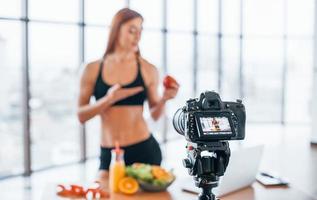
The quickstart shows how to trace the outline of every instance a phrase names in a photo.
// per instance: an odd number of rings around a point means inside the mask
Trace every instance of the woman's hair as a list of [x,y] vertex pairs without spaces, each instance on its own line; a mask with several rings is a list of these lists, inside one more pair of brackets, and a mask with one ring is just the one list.
[[[143,19],[142,15],[135,11],[128,8],[123,8],[117,12],[113,18],[111,25],[110,30],[107,47],[105,52],[104,54],[104,58],[109,54],[113,52],[114,52],[116,43],[118,42],[118,38],[120,29],[122,25],[128,21],[133,19],[136,18],[141,18],[143,21]],[[139,55],[140,55],[140,51],[138,50],[136,54]]]

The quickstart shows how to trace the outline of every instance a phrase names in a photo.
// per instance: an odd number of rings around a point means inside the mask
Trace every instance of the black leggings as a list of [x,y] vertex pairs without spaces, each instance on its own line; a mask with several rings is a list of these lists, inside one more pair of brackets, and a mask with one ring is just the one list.
[[[158,143],[155,138],[151,135],[149,138],[144,141],[131,145],[124,147],[120,147],[125,150],[124,151],[124,157],[125,163],[126,165],[130,165],[136,162],[143,163],[145,163],[155,165],[160,165],[162,160],[162,155],[161,150]],[[100,164],[99,170],[109,170],[109,168],[111,160],[111,150],[114,148],[109,148],[101,147]]]

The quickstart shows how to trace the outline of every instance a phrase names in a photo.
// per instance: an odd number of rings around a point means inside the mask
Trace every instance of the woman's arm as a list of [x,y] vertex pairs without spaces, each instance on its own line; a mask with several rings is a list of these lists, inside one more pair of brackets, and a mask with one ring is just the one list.
[[94,104],[89,104],[91,96],[92,96],[98,71],[98,67],[97,64],[91,63],[85,67],[85,68],[80,81],[80,90],[78,100],[78,109],[77,113],[79,121],[83,124],[84,123],[88,120],[99,114],[106,109],[111,105],[109,98],[105,97],[104,97],[100,99]]
[[148,99],[151,116],[155,121],[158,120],[163,113],[164,111],[165,103],[176,96],[178,89],[179,86],[175,83],[172,88],[166,89],[165,87],[163,94],[164,95],[160,97],[158,93],[159,75],[159,74],[156,68],[152,65],[146,62],[144,67],[148,69],[144,69],[146,76],[146,80],[148,80],[147,89]]
[[99,71],[98,64],[88,64],[83,73],[80,83],[80,90],[78,102],[78,111],[77,113],[79,121],[83,124],[88,120],[101,113],[107,110],[111,105],[120,100],[132,95],[136,94],[140,92],[145,89],[143,87],[123,88],[118,84],[116,84],[110,88],[105,96],[101,98],[94,104],[89,104],[90,100],[94,90],[96,79]]
[[173,84],[173,88],[164,89],[163,95],[159,100],[152,103],[149,103],[151,112],[151,115],[154,120],[158,120],[162,114],[164,110],[165,104],[168,100],[172,99],[176,96],[178,89],[179,86],[175,84]]

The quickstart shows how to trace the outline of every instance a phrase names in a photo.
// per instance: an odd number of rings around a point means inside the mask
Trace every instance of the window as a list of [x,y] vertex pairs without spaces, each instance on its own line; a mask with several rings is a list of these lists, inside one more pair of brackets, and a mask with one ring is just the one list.
[[68,1],[60,0],[29,0],[29,4],[30,16],[31,19],[44,20],[61,21],[74,22],[78,22],[79,20],[79,1],[77,0],[66,0]]
[[284,29],[284,18],[283,18],[285,10],[284,7],[284,0],[243,0],[244,9],[243,20],[244,28],[243,32],[247,35],[267,35],[282,36]]
[[287,33],[290,35],[296,35],[313,36],[314,11],[314,1],[312,0],[288,0],[286,1],[287,11]]
[[174,30],[181,31],[192,31],[193,29],[193,8],[194,8],[193,4],[193,0],[168,0],[167,13],[167,28],[174,31]]
[[197,1],[198,7],[197,18],[197,28],[199,32],[212,33],[216,34],[219,30],[218,31],[219,23],[219,1],[217,0],[199,0]]
[[196,96],[197,96],[202,92],[209,90],[209,91],[213,90],[217,91],[218,89],[218,41],[217,37],[208,35],[199,35],[198,38],[198,67],[197,88],[197,92]]
[[241,11],[240,7],[241,0],[221,0],[222,4],[222,30],[224,35],[236,35],[240,34],[240,26],[241,22],[240,17],[241,19]]
[[269,122],[281,121],[282,91],[282,78],[283,56],[283,40],[259,39],[246,39],[244,44],[244,55],[243,62],[244,66],[245,96],[245,102],[248,115],[248,120],[252,121]]
[[163,24],[162,22],[163,16],[163,12],[162,5],[163,1],[159,0],[150,0],[152,1],[146,0],[131,0],[130,3],[130,7],[138,12],[142,15],[144,19],[144,24],[142,25],[146,28],[152,28],[161,29]]
[[180,85],[179,92],[176,98],[168,103],[168,109],[166,109],[168,116],[171,120],[177,108],[179,108],[185,104],[185,101],[193,95],[193,49],[192,34],[177,34],[169,33],[168,36],[168,45],[167,49],[168,61],[168,74],[169,74],[176,78],[176,79]]
[[109,31],[110,30],[105,27],[93,27],[87,26],[85,34],[86,38],[85,43],[85,62],[91,62],[95,60],[101,59],[103,55],[105,52],[107,45]]
[[23,171],[23,132],[22,123],[23,125],[22,116],[22,75],[21,71],[22,65],[22,50],[21,52],[22,41],[21,22],[0,21],[0,78],[1,82],[0,87],[0,144],[1,145],[0,152],[0,177],[24,172]]
[[112,19],[116,12],[126,6],[125,1],[126,0],[114,0],[110,1],[102,0],[89,0],[85,1],[85,6],[86,10],[85,15],[86,22],[91,24],[110,25]]
[[186,100],[193,97],[193,39],[192,34],[185,34],[169,33],[167,36],[167,69],[168,69],[167,73],[175,77],[178,82],[180,86],[177,97],[171,101],[167,103],[166,108],[168,132],[171,133],[166,136],[169,139],[180,137],[180,135],[174,131],[171,121],[177,109],[185,105]]
[[30,102],[31,106],[31,124],[33,169],[37,169],[48,166],[61,164],[79,160],[79,130],[76,116],[77,96],[78,85],[79,49],[78,41],[79,31],[77,26],[65,25],[52,25],[37,23],[30,23],[30,66],[31,98]]
[[286,122],[305,123],[310,122],[311,112],[312,99],[311,95],[312,91],[313,65],[313,43],[310,39],[304,40],[306,39],[299,40],[289,40],[287,46],[287,64],[288,64],[286,92]]
[[222,64],[223,68],[222,73],[222,99],[225,100],[233,101],[239,98],[240,98],[240,41],[238,37],[224,37],[222,41],[222,49],[223,53],[222,54]]
[[142,56],[151,63],[155,65],[159,70],[160,71],[162,71],[163,66],[162,59],[162,33],[159,31],[150,31],[144,30],[142,33],[142,37],[140,43],[140,48]]
[[3,17],[14,17],[16,18],[21,17],[21,12],[22,10],[21,5],[22,1],[20,0],[0,0],[0,16]]

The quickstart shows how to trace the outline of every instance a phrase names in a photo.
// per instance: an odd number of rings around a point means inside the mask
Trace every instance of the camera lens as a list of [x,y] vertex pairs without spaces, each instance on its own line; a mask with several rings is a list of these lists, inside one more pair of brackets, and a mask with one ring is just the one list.
[[174,128],[179,134],[184,135],[185,131],[185,117],[184,112],[182,108],[179,108],[174,115],[173,120],[173,124]]

